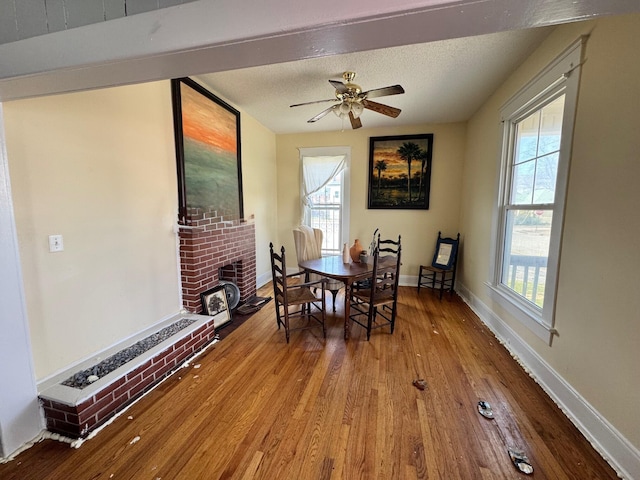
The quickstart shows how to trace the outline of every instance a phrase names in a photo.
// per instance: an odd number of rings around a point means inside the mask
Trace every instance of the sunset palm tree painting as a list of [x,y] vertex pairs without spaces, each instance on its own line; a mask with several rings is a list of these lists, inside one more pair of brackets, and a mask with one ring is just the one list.
[[381,176],[383,171],[385,171],[387,165],[385,161],[385,160],[380,159],[382,160],[377,160],[375,163],[375,168],[377,172],[378,179],[377,186],[377,195],[381,194],[380,193]]
[[392,136],[380,137],[370,137],[369,194],[368,208],[393,209],[429,209],[429,201],[432,153],[433,145],[433,134]]
[[[194,82],[188,79],[179,79],[179,91],[180,112],[176,117],[180,124],[181,139],[176,138],[178,144],[181,140],[182,151],[177,154],[182,156],[183,164],[182,179],[183,183],[182,188],[181,210],[188,208],[215,209],[219,215],[231,219],[242,219],[242,202],[239,130],[239,113],[234,109]],[[174,110],[176,100],[174,88]]]

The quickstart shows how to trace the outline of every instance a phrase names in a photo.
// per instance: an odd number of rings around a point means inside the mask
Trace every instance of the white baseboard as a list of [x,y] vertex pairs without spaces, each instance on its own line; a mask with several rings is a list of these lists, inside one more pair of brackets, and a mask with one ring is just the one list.
[[591,405],[561,376],[500,318],[485,304],[463,285],[457,282],[456,291],[480,319],[488,327],[522,367],[543,389],[599,453],[616,471],[620,478],[631,480],[640,479],[640,451],[636,448]]
[[399,278],[399,286],[410,286],[417,287],[418,281],[418,276],[414,275],[415,276],[403,275],[401,274]]
[[258,288],[260,288],[268,283],[272,282],[272,276],[270,271],[257,275],[256,282],[257,289]]

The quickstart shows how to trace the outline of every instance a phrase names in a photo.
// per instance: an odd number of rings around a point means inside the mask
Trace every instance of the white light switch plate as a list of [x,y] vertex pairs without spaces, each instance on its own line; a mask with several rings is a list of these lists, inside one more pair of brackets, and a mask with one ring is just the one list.
[[49,235],[48,240],[49,238],[49,251],[52,252],[59,252],[64,250],[63,240],[63,236],[61,235]]

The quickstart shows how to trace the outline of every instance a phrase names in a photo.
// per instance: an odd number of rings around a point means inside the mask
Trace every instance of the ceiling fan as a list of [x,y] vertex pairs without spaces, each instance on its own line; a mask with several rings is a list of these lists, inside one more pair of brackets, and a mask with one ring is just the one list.
[[335,89],[335,98],[291,105],[290,107],[295,107],[317,103],[332,102],[339,102],[324,110],[307,121],[310,123],[314,123],[329,113],[333,112],[342,119],[349,118],[352,128],[355,129],[362,127],[360,116],[365,108],[390,117],[395,118],[400,114],[401,110],[397,108],[378,103],[369,99],[372,98],[405,93],[401,85],[395,85],[371,90],[363,92],[360,86],[353,82],[357,73],[348,71],[343,73],[343,82],[335,80],[329,80],[329,82]]

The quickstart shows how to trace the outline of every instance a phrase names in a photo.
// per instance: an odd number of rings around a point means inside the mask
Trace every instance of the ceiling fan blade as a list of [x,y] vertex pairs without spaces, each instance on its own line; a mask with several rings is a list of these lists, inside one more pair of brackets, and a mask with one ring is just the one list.
[[331,102],[335,102],[339,100],[336,98],[332,98],[334,99],[330,99],[315,101],[302,103],[290,105],[290,107],[296,107],[301,106],[315,104],[320,103]]
[[382,104],[365,99],[362,103],[365,108],[390,117],[395,118],[401,113],[400,109]]
[[309,123],[313,123],[317,121],[325,116],[330,112],[331,112],[334,107],[335,106],[332,106],[324,110],[318,114],[307,121]]
[[329,80],[329,83],[335,88],[338,93],[343,93],[347,91],[348,90],[344,83],[340,81],[334,80]]
[[362,127],[362,124],[360,118],[358,118],[354,117],[353,112],[350,111],[349,114],[349,118],[353,129],[357,129]]
[[401,94],[405,93],[403,87],[399,85],[393,85],[395,86],[390,86],[382,88],[370,90],[362,93],[363,98],[373,98],[392,95]]

